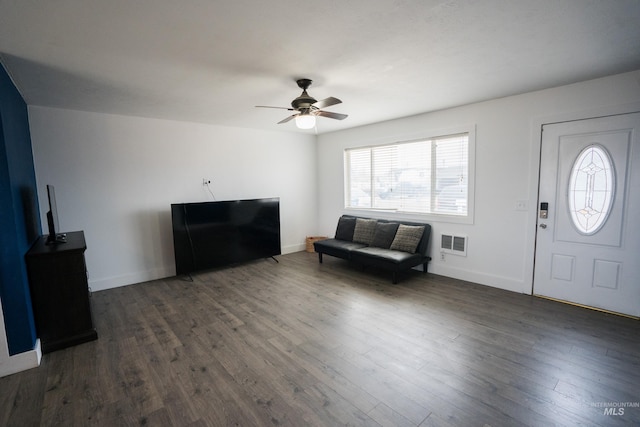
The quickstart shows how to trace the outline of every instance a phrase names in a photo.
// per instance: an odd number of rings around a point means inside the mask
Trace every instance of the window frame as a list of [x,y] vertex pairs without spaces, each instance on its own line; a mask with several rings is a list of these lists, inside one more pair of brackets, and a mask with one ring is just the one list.
[[[425,132],[403,138],[387,138],[368,144],[348,146],[343,149],[343,207],[346,212],[353,215],[372,215],[394,219],[402,219],[424,221],[474,224],[475,198],[475,175],[476,141],[475,125],[467,125],[458,127]],[[350,193],[349,186],[350,171],[347,159],[347,152],[351,150],[381,147],[444,138],[462,134],[468,134],[468,159],[467,208],[467,215],[455,215],[444,213],[434,213],[414,212],[391,209],[352,207],[348,206],[347,199]]]

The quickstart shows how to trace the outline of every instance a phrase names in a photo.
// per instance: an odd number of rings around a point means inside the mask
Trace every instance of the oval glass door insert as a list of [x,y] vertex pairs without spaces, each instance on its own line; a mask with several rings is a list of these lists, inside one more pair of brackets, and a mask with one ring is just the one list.
[[574,225],[581,234],[588,235],[595,234],[605,223],[609,215],[613,202],[614,189],[615,183],[614,168],[610,156],[604,147],[595,144],[587,147],[579,154],[572,167],[570,179],[568,185],[568,204],[571,218]]

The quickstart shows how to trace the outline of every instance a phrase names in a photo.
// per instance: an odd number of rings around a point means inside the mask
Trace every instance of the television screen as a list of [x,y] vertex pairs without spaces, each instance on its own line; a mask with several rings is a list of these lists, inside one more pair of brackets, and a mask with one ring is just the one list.
[[171,205],[176,275],[188,274],[195,271],[214,268],[281,254],[279,203],[279,198],[176,204]]
[[55,189],[53,185],[47,185],[47,191],[49,206],[49,210],[47,213],[48,234],[47,241],[48,244],[57,243],[64,243],[66,240],[66,234],[60,233],[59,223],[58,219],[57,206],[55,194]]

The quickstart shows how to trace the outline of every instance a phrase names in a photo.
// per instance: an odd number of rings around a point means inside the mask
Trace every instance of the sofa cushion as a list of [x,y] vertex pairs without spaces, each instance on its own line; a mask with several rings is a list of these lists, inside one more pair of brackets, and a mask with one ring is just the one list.
[[370,246],[388,249],[391,245],[393,241],[397,231],[399,224],[397,223],[389,223],[377,222],[373,238]]
[[424,226],[412,226],[400,224],[390,248],[391,249],[411,253],[415,253],[425,228]]
[[364,247],[353,250],[351,254],[351,259],[356,262],[361,264],[378,266],[396,271],[408,269],[422,262],[422,258],[420,254],[410,253],[402,251],[372,247]]
[[377,222],[377,220],[373,219],[369,219],[357,218],[354,230],[353,241],[359,243],[370,245],[373,239]]
[[352,241],[353,239],[354,231],[356,223],[356,217],[349,217],[341,216],[339,220],[336,231],[335,236],[336,239],[347,241]]
[[315,252],[324,253],[328,255],[345,259],[350,259],[353,250],[365,247],[367,246],[365,244],[335,239],[327,239],[315,242],[314,243]]

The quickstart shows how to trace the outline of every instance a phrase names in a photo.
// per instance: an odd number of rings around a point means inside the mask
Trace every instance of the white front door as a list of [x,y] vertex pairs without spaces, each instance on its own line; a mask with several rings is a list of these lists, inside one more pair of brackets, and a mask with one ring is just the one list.
[[621,115],[547,125],[543,125],[542,140],[534,281],[533,294],[630,315],[640,318],[640,113]]

